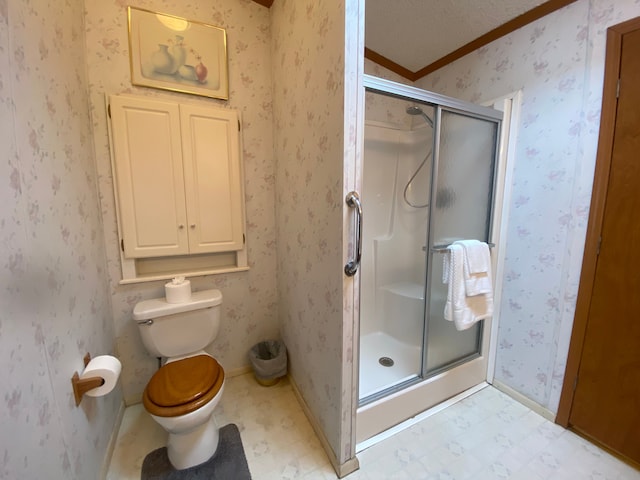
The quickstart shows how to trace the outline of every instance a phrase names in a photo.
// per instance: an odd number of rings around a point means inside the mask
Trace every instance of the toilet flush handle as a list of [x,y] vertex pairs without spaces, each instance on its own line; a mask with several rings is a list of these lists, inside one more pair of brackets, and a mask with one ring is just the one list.
[[137,321],[138,326],[139,325],[144,325],[149,326],[153,325],[154,322],[153,319],[147,319],[149,320],[145,320]]

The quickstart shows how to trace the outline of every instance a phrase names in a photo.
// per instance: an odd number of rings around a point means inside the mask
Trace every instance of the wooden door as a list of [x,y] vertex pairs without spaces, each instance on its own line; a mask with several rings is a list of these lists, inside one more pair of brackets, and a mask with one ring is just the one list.
[[635,29],[621,35],[619,72],[620,76],[618,105],[615,116],[608,182],[605,186],[599,247],[590,297],[582,300],[587,303],[587,318],[575,387],[567,423],[574,429],[635,463],[640,464],[640,90],[640,22]]

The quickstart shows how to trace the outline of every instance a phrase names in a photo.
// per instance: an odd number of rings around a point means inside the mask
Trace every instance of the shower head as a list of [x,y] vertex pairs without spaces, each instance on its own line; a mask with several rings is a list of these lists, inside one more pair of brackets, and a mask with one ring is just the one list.
[[432,119],[424,113],[422,109],[418,106],[408,106],[406,110],[407,114],[415,116],[416,115],[421,115],[429,125],[433,128],[434,126]]
[[406,113],[410,115],[419,115],[424,113],[420,107],[416,106],[408,106],[406,109]]

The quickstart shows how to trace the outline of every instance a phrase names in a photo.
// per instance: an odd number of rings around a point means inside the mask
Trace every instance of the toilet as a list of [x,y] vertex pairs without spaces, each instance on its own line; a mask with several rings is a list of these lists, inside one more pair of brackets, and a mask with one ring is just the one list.
[[190,300],[182,303],[168,303],[164,297],[143,301],[136,304],[133,311],[133,319],[137,324],[145,347],[151,355],[166,359],[162,367],[152,376],[143,393],[143,404],[154,420],[169,433],[167,448],[168,458],[175,469],[182,470],[206,462],[216,452],[219,438],[219,429],[214,420],[213,414],[223,395],[225,372],[215,359],[204,350],[217,336],[220,324],[220,308],[222,297],[220,290],[206,290],[192,293]]

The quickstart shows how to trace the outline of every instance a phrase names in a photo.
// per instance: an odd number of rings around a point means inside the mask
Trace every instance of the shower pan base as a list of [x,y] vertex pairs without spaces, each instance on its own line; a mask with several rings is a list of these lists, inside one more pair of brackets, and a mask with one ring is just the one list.
[[[395,385],[417,377],[420,371],[421,359],[421,353],[420,346],[407,344],[382,331],[366,334],[361,337],[360,352],[360,374],[359,397],[364,399]],[[393,360],[393,366],[385,366],[380,363],[380,357],[387,357]]]

